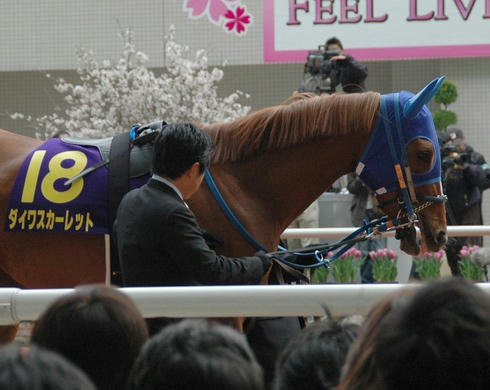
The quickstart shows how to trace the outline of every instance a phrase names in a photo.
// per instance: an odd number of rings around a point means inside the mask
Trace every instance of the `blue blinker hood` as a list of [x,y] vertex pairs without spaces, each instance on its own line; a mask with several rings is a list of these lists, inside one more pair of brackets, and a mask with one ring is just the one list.
[[414,187],[441,181],[441,164],[438,140],[431,113],[425,104],[431,99],[446,77],[442,77],[434,80],[416,95],[407,91],[403,91],[381,96],[380,107],[377,120],[369,141],[357,166],[356,173],[360,178],[370,189],[378,194],[395,191],[400,188],[395,169],[395,165],[400,164],[402,168],[408,164],[406,151],[406,147],[413,139],[422,138],[429,140],[433,144],[435,157],[433,166],[426,172],[421,174],[412,173]]

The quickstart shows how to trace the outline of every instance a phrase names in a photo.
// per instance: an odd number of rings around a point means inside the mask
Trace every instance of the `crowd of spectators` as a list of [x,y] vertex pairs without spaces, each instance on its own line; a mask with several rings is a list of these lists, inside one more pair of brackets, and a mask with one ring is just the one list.
[[272,390],[333,389],[345,390],[358,389],[487,389],[490,382],[490,296],[478,286],[460,278],[450,278],[400,290],[381,299],[362,320],[327,317],[306,327],[284,347],[277,360],[272,384],[264,383],[264,368],[259,364],[244,335],[228,325],[205,319],[186,319],[168,325],[149,338],[144,319],[130,298],[115,287],[86,286],[53,302],[38,319],[29,346],[11,345],[0,347],[0,390],[69,389],[146,389],[211,389]]
[[[461,278],[450,278],[400,290],[381,299],[360,322],[349,318],[335,318],[327,311],[326,317],[299,330],[299,325],[277,328],[276,338],[285,340],[280,350],[263,343],[264,351],[252,347],[254,340],[227,324],[208,319],[144,319],[133,301],[117,288],[101,285],[82,286],[52,303],[37,320],[28,346],[11,345],[0,347],[0,390],[67,389],[131,390],[146,389],[188,390],[193,389],[285,390],[334,389],[342,390],[447,389],[487,389],[490,381],[490,296],[477,286]],[[217,255],[207,241],[185,201],[196,192],[203,179],[213,145],[210,136],[191,124],[174,124],[159,134],[154,145],[153,175],[148,184],[127,194],[122,201],[114,228],[124,286],[246,284],[255,284],[268,277],[271,270],[271,258],[259,251],[253,256],[234,258]],[[465,144],[462,130],[454,129],[443,143],[456,148],[442,161],[448,163],[444,183],[449,199],[448,218],[452,224],[481,224],[481,192],[490,187],[487,163],[483,157]],[[327,79],[331,94],[340,85],[345,93],[363,92],[368,69],[343,52],[342,43],[334,37],[326,41],[323,80]],[[355,195],[352,213],[354,226],[364,218],[372,219],[378,217],[375,201],[359,180],[352,176],[348,182],[349,191]],[[372,281],[372,276],[366,259],[363,281]],[[318,208],[313,204],[310,222],[318,219]],[[312,243],[289,243],[294,248]],[[260,329],[261,319],[255,321],[255,329]],[[306,92],[300,98],[309,98],[314,94]],[[60,139],[69,134],[55,134]],[[292,329],[285,339],[286,329]]]

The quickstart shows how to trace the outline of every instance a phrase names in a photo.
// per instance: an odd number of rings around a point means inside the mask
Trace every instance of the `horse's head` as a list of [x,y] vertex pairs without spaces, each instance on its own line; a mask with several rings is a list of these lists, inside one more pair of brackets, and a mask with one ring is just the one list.
[[438,141],[431,114],[426,104],[434,95],[445,78],[442,77],[433,81],[416,95],[406,91],[382,96],[377,121],[369,142],[355,171],[369,188],[375,192],[381,208],[388,216],[394,220],[397,227],[397,238],[401,239],[401,249],[409,254],[416,255],[421,251],[416,238],[415,224],[421,229],[422,241],[426,250],[436,251],[446,244],[446,221],[444,203],[445,197],[442,192],[441,179],[441,165]]

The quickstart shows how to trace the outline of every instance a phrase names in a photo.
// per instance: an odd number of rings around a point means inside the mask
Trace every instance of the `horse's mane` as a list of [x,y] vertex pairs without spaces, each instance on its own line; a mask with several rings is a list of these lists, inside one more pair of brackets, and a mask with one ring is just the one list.
[[319,137],[342,135],[358,132],[368,132],[373,127],[379,107],[380,95],[372,91],[360,94],[340,94],[316,96],[313,97],[309,94],[295,94],[279,105],[262,109],[234,121],[221,123],[205,126],[210,133],[215,143],[212,161],[218,163],[229,161],[239,161],[258,154],[310,142]]

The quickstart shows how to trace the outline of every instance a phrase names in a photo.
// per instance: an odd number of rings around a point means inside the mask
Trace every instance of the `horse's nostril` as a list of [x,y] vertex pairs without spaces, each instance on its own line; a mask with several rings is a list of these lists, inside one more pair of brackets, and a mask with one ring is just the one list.
[[437,236],[437,243],[441,245],[445,244],[447,241],[446,232],[444,231],[440,231]]

